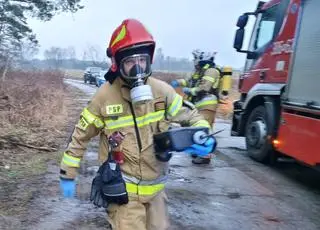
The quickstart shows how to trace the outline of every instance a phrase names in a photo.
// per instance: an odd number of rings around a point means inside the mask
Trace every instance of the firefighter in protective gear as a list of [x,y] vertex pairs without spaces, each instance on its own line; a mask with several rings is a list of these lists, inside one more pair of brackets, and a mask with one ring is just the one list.
[[[201,71],[201,69],[199,65],[199,61],[203,60],[204,52],[198,49],[197,49],[192,52],[193,58],[194,68],[195,68],[194,72],[191,76],[191,77],[188,81],[185,79],[178,79],[174,80],[170,83],[174,88],[181,87],[188,87],[192,88],[196,86],[196,84],[199,80]],[[187,97],[186,99],[191,102],[193,99],[192,95],[187,95]]]
[[207,121],[197,111],[191,103],[184,102],[182,98],[171,86],[164,82],[151,77],[151,65],[154,53],[155,43],[152,36],[139,21],[132,19],[127,19],[113,32],[106,55],[112,59],[112,65],[105,77],[108,81],[99,88],[88,105],[83,111],[72,135],[72,139],[62,157],[60,175],[61,180],[73,180],[77,175],[77,171],[89,140],[96,135],[100,134],[99,159],[102,164],[108,157],[108,144],[107,137],[115,131],[119,131],[125,135],[119,150],[124,154],[124,161],[120,166],[121,171],[129,198],[129,203],[122,205],[112,203],[107,207],[108,219],[113,229],[120,230],[132,229],[147,230],[159,230],[168,229],[169,223],[167,208],[167,198],[164,188],[167,177],[168,162],[158,161],[154,152],[153,135],[166,130],[171,122],[178,123],[183,126],[210,127]]
[[[220,74],[219,70],[215,66],[214,60],[216,53],[206,53],[197,51],[193,53],[196,70],[188,84],[188,83],[185,79],[181,79],[171,82],[172,87],[184,86],[183,91],[188,97],[190,100],[209,123],[211,126],[214,122],[217,108],[218,104],[219,90]],[[191,161],[195,164],[210,164],[210,156],[207,157],[197,157]],[[194,82],[193,79],[195,79],[194,75],[196,75],[196,79]]]

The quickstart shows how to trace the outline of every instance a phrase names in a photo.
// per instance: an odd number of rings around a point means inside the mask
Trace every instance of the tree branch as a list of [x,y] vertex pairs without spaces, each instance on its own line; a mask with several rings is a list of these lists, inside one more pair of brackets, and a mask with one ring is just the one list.
[[41,150],[42,151],[53,152],[59,150],[56,148],[46,147],[40,146],[36,146],[28,144],[15,141],[11,140],[3,139],[5,138],[0,137],[0,142],[5,143],[3,144],[8,144],[17,145],[33,149]]

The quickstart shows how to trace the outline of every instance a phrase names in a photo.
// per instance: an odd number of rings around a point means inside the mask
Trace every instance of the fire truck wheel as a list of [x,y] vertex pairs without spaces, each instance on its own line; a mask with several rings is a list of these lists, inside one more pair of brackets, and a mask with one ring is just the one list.
[[267,163],[269,162],[272,155],[273,149],[271,144],[268,139],[268,133],[274,128],[269,126],[267,120],[268,112],[264,106],[259,106],[253,109],[248,119],[245,129],[245,134],[247,149],[249,156],[258,162]]

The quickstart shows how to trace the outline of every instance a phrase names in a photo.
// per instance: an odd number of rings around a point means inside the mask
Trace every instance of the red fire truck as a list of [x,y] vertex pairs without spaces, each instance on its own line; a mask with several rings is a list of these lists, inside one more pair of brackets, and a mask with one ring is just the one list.
[[[291,157],[307,165],[320,168],[320,29],[319,24],[320,0],[271,0],[267,2],[260,1],[255,12],[245,13],[238,18],[237,29],[233,47],[239,52],[247,54],[243,73],[240,77],[239,82],[240,99],[233,104],[234,108],[233,121],[231,135],[245,137],[249,156],[260,162],[267,162],[281,154]],[[249,17],[255,17],[255,22],[247,50],[242,49],[246,26]]]

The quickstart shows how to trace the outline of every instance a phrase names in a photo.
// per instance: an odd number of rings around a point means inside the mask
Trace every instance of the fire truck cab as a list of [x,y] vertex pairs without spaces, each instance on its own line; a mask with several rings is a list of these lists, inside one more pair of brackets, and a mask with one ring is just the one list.
[[[268,162],[280,153],[304,163],[315,167],[320,165],[320,147],[316,144],[320,142],[320,30],[317,24],[320,5],[320,0],[271,0],[267,2],[259,1],[256,11],[245,13],[238,18],[234,47],[238,52],[245,53],[247,57],[244,68],[239,80],[239,91],[241,95],[240,99],[234,102],[234,109],[231,136],[245,136],[249,156],[260,162]],[[256,18],[247,51],[242,49],[247,24],[249,16]]]

